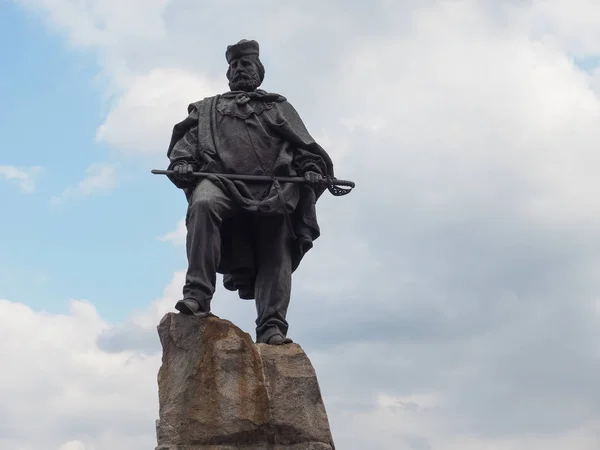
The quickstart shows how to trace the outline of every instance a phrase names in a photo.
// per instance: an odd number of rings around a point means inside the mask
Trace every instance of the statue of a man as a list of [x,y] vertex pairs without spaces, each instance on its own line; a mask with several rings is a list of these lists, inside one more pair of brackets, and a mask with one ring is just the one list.
[[[308,132],[298,114],[284,96],[258,89],[264,78],[265,70],[259,58],[259,44],[252,40],[243,40],[227,47],[226,58],[229,65],[227,75],[231,91],[205,99],[189,105],[187,118],[175,126],[167,155],[170,159],[171,181],[185,192],[188,203],[186,219],[188,268],[182,298],[174,307],[183,314],[203,316],[210,314],[210,303],[214,293],[217,273],[223,273],[225,288],[238,292],[241,299],[255,299],[257,312],[256,342],[278,345],[289,343],[286,315],[290,299],[292,274],[320,234],[315,211],[316,201],[325,189],[321,178],[333,176],[333,165],[325,150],[317,144]],[[251,182],[236,181],[216,175],[205,178],[195,178],[190,172],[199,171],[214,173],[276,176],[302,176],[307,183]]]

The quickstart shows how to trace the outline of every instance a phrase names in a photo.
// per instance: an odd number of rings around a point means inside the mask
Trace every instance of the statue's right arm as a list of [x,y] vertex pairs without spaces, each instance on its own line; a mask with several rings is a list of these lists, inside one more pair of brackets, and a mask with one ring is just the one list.
[[196,108],[190,105],[188,118],[174,126],[170,147],[167,153],[170,163],[167,170],[175,170],[178,174],[169,176],[172,182],[179,188],[187,188],[194,181],[193,177],[186,176],[185,174],[198,169],[198,164],[196,160],[196,156],[198,140],[198,114]]

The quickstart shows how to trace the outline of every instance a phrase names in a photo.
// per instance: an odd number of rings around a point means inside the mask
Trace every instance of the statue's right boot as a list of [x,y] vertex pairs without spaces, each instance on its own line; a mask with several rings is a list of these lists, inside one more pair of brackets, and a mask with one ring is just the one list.
[[183,299],[176,302],[175,309],[183,314],[188,315],[193,315],[200,311],[200,307],[197,301],[190,299]]
[[211,316],[210,309],[210,305],[201,305],[201,303],[194,299],[185,298],[176,302],[175,309],[178,310],[181,314],[188,315],[193,315],[197,317],[204,317]]

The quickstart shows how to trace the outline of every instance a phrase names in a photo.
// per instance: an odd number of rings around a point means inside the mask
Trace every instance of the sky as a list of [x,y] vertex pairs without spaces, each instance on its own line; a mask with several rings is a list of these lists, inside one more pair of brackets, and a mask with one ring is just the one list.
[[[345,198],[324,194],[316,206],[322,233],[294,276],[289,336],[302,345],[316,369],[337,448],[348,450],[593,450],[600,446],[600,180],[600,3],[594,0],[332,0],[325,2],[170,0],[5,0],[0,3],[0,207],[0,356],[0,448],[8,450],[142,450],[156,446],[154,422],[158,417],[156,377],[162,355],[155,326],[180,297],[185,268],[185,197],[166,178],[150,174],[150,169],[167,167],[166,151],[173,125],[187,116],[187,104],[227,90],[225,48],[241,39],[257,39],[266,71],[263,89],[285,95],[299,112],[311,134],[332,156],[338,178],[355,180],[357,188]],[[218,287],[212,310],[254,336],[255,306]]]

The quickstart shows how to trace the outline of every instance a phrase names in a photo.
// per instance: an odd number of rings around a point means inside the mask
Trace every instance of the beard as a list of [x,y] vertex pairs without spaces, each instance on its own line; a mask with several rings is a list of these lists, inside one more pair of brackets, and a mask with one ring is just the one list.
[[259,75],[256,71],[245,72],[237,71],[232,77],[229,82],[229,86],[232,91],[241,91],[250,92],[256,90],[260,86],[261,82]]

